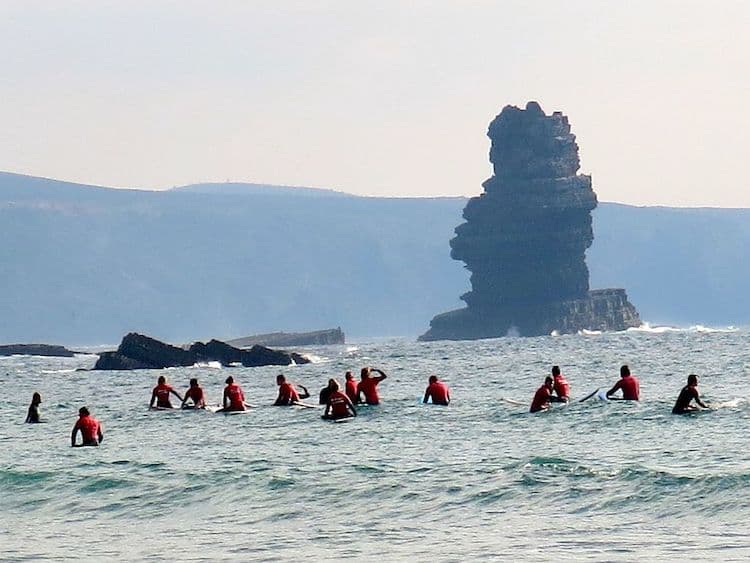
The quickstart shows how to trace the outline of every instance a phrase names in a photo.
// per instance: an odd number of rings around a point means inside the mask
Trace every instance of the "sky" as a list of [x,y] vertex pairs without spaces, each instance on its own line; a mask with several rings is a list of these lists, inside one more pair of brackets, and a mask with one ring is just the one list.
[[128,0],[0,0],[0,170],[105,186],[159,189],[211,180],[323,187],[367,196],[475,196],[482,192],[481,183],[491,176],[487,125],[507,105],[524,106],[528,100],[537,100],[546,112],[561,111],[568,116],[580,147],[581,173],[591,174],[599,200],[639,205],[750,207],[747,165],[750,150],[750,2],[674,0],[459,1],[357,0],[256,1]]

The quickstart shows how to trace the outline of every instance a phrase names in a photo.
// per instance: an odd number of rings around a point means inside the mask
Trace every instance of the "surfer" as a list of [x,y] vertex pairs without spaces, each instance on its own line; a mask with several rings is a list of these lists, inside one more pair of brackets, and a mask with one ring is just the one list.
[[610,390],[606,392],[606,397],[609,398],[618,390],[622,390],[622,400],[628,400],[639,401],[639,382],[637,378],[631,374],[628,365],[623,365],[620,369],[620,374],[621,378]]
[[[686,414],[698,411],[702,408],[705,409],[711,408],[701,401],[699,392],[697,387],[699,380],[698,376],[694,374],[689,374],[687,381],[687,385],[682,388],[672,410],[672,414]],[[694,400],[699,407],[689,404]]]
[[338,389],[338,385],[337,383],[335,389],[333,384],[336,383],[334,379],[329,379],[327,386],[321,389],[319,396],[319,404],[323,405],[327,405],[330,397],[334,391]]
[[352,402],[348,396],[340,391],[340,385],[334,378],[328,381],[332,391],[328,400],[324,414],[322,416],[323,419],[336,420],[356,416],[356,411]]
[[159,376],[157,386],[153,389],[151,398],[149,408],[153,408],[156,401],[156,408],[162,408],[171,409],[173,407],[170,401],[170,394],[174,394],[182,403],[183,398],[175,391],[173,387],[167,384],[165,376]]
[[228,376],[225,381],[226,385],[223,392],[223,407],[215,412],[241,411],[246,410],[247,406],[243,392],[240,386],[234,382],[233,376]]
[[345,393],[354,404],[358,403],[358,385],[351,371],[347,371],[345,374]]
[[272,404],[275,406],[288,406],[300,403],[302,399],[306,399],[310,396],[308,390],[302,385],[298,385],[302,392],[300,394],[295,388],[295,386],[287,382],[285,377],[283,374],[279,374],[276,378],[277,385],[279,386],[279,392],[276,401]]
[[[99,421],[90,415],[89,411],[86,406],[79,408],[79,417],[74,426],[71,435],[71,447],[90,446],[97,446],[102,442],[104,437],[102,427]],[[82,436],[82,444],[76,444],[76,437],[79,430]]]
[[42,401],[41,396],[38,392],[34,392],[32,397],[32,401],[29,407],[25,423],[37,423],[41,422],[40,419],[39,408],[38,408]]
[[432,403],[434,404],[447,406],[450,402],[451,398],[450,395],[450,391],[447,385],[439,380],[435,374],[429,377],[429,383],[423,399],[423,403],[427,403],[430,398],[432,399]]
[[[380,404],[380,398],[377,389],[378,384],[388,377],[381,369],[366,367],[361,369],[361,379],[358,385],[357,394],[358,392],[358,402],[370,405],[376,405]],[[372,371],[381,374],[378,376],[371,376]],[[364,395],[364,400],[362,400],[362,395]]]
[[550,397],[551,402],[570,402],[570,386],[565,377],[561,372],[559,366],[556,365],[552,367],[553,387],[555,394]]
[[546,376],[544,383],[536,392],[532,401],[529,412],[533,413],[549,409],[550,405],[551,396],[553,388],[553,376]]
[[[199,384],[197,378],[191,378],[189,383],[190,387],[186,392],[181,404],[181,409],[205,409],[206,405],[204,392],[202,388]],[[188,398],[193,401],[193,405],[187,405]]]

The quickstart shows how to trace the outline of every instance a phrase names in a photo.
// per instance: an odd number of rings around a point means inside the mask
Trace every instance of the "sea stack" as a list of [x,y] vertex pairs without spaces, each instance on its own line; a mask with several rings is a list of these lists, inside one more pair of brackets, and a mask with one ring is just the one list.
[[523,109],[508,105],[490,124],[488,134],[491,140],[490,158],[495,174],[483,184],[484,193],[469,200],[463,212],[466,222],[455,229],[456,237],[450,241],[452,258],[463,261],[471,272],[472,290],[460,297],[468,307],[437,315],[431,322],[429,330],[419,340],[455,340],[489,338],[509,335],[530,336],[571,333],[583,330],[620,330],[641,325],[638,313],[628,300],[624,289],[589,290],[589,275],[584,253],[593,240],[591,211],[598,205],[590,176],[577,173],[580,166],[577,145],[566,116],[558,111],[547,117],[538,103],[531,101]]

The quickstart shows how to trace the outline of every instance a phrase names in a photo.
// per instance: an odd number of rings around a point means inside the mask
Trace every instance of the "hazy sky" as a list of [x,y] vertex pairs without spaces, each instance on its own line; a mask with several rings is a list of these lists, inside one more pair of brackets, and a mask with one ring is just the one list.
[[750,1],[480,1],[332,1],[0,0],[0,170],[113,186],[159,188],[203,181],[238,181],[328,187],[357,194],[399,196],[476,195],[489,175],[487,125],[505,105],[537,100],[548,114],[558,109],[568,115],[581,148],[582,172],[591,174],[600,200],[643,205],[699,205],[749,207],[750,111]]

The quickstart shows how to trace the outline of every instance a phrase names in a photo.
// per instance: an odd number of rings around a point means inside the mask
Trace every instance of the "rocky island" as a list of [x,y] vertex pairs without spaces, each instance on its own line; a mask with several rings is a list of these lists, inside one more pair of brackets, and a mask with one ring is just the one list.
[[582,330],[621,330],[640,325],[639,315],[622,288],[589,291],[589,274],[584,254],[593,241],[591,211],[598,205],[590,176],[577,173],[580,166],[577,145],[566,116],[559,112],[547,116],[537,102],[529,102],[524,109],[508,105],[490,124],[488,134],[491,140],[490,158],[495,174],[483,184],[484,193],[469,200],[462,215],[466,221],[455,229],[456,235],[450,242],[452,259],[463,261],[471,272],[472,290],[461,296],[467,307],[438,315],[430,322],[430,329],[419,339],[425,341],[446,339],[455,340],[487,338],[510,335],[529,336],[576,332]]

